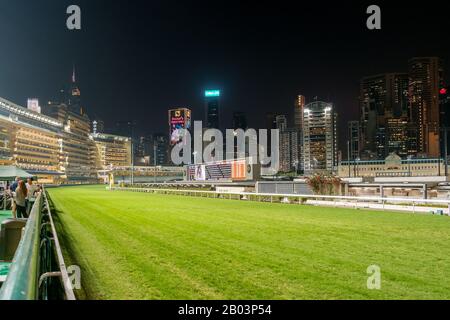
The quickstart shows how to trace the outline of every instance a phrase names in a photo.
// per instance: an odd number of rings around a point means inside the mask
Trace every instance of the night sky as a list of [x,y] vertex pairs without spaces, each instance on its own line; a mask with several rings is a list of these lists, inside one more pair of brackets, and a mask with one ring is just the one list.
[[[27,97],[38,97],[42,105],[57,95],[59,89],[70,82],[72,64],[76,65],[78,79],[86,111],[90,116],[102,118],[108,127],[121,120],[136,120],[139,134],[167,131],[167,109],[176,106],[190,107],[193,111],[194,119],[201,120],[204,113],[203,91],[209,88],[222,90],[222,108],[224,125],[230,128],[232,111],[247,111],[250,126],[257,128],[265,126],[264,114],[270,112],[292,114],[295,96],[303,93],[309,102],[316,96],[323,100],[334,102],[340,115],[340,131],[345,134],[346,122],[359,116],[357,102],[360,78],[370,74],[407,71],[407,60],[414,56],[441,56],[447,63],[450,59],[449,28],[450,6],[447,1],[412,2],[406,1],[374,2],[382,8],[382,31],[371,31],[366,28],[366,7],[374,3],[367,1],[297,1],[295,6],[292,1],[159,1],[91,0],[87,1],[43,0],[0,0],[0,96],[25,106]],[[66,27],[66,7],[71,4],[80,5],[82,12],[82,31],[69,31]]]

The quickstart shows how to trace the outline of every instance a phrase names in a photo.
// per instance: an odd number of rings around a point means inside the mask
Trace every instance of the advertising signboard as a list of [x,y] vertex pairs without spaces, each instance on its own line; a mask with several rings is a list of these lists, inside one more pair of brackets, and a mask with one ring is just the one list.
[[182,141],[185,135],[185,130],[189,130],[191,126],[191,110],[184,108],[169,110],[169,117],[170,137],[170,141],[171,145],[175,145]]

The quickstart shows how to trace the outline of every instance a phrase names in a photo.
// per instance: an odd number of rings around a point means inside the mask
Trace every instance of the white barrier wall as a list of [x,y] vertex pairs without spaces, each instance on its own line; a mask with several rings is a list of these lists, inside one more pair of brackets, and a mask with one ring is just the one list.
[[445,214],[449,216],[450,200],[430,199],[400,198],[372,197],[339,196],[315,195],[279,194],[254,193],[248,192],[226,193],[215,191],[182,190],[170,189],[138,188],[130,188],[114,187],[109,190],[116,191],[123,191],[164,194],[212,198],[217,198],[234,200],[253,201],[281,203],[317,205],[326,206],[355,208],[354,209],[362,208],[387,211],[403,211],[413,213],[422,213]]

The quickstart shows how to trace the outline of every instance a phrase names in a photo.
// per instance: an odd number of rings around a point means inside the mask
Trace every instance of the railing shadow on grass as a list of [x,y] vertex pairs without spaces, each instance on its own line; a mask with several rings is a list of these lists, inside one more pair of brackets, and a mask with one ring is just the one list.
[[[68,265],[75,265],[80,267],[80,270],[87,270],[84,262],[79,258],[81,254],[77,252],[76,245],[76,239],[72,238],[68,231],[70,227],[65,223],[63,218],[64,212],[58,209],[51,197],[48,197],[48,201],[53,215],[54,224],[58,234],[62,252]],[[81,277],[81,287],[75,291],[77,299],[82,300],[89,300],[93,299],[95,290],[91,289],[90,281],[87,281],[86,277],[86,273],[82,272]]]
[[71,285],[59,243],[58,235],[55,228],[51,211],[48,201],[46,191],[39,192],[23,231],[23,235],[16,250],[7,278],[0,290],[0,300],[76,300]]

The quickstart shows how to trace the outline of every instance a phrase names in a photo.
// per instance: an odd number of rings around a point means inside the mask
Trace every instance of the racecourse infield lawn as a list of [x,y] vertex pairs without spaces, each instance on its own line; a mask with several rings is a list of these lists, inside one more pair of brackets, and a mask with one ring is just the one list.
[[[48,190],[56,213],[59,232],[67,264],[75,264],[81,267],[82,289],[76,292],[80,299],[450,299],[450,218],[445,216],[423,215],[308,206],[199,198],[114,191],[107,191],[104,186],[55,188]],[[375,264],[381,268],[381,290],[367,290],[367,267]]]

